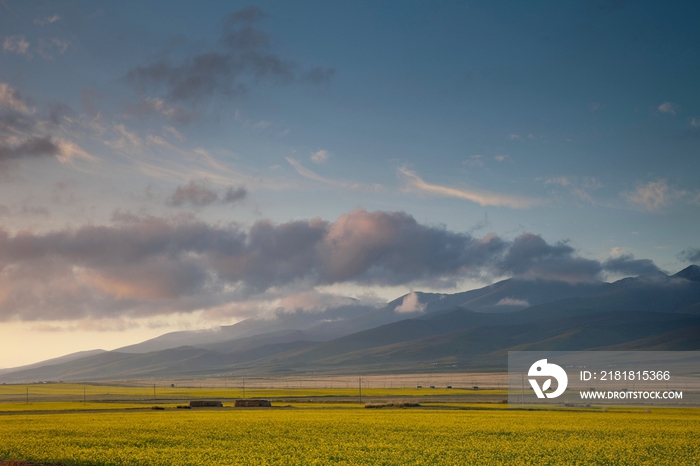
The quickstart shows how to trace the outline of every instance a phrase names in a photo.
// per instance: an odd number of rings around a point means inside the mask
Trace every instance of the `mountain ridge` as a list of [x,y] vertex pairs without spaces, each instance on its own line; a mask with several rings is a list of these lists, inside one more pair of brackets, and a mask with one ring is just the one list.
[[[214,331],[174,332],[142,343],[136,352],[133,345],[115,351],[54,359],[34,365],[0,371],[0,382],[48,380],[98,380],[152,377],[193,377],[206,375],[246,373],[275,374],[315,371],[332,373],[373,370],[434,370],[502,368],[508,350],[547,349],[554,350],[646,349],[659,348],[700,350],[700,314],[700,267],[691,266],[671,276],[660,274],[654,276],[625,278],[612,283],[598,282],[575,285],[542,281],[504,280],[477,290],[451,294],[415,292],[423,312],[399,313],[395,311],[409,295],[402,296],[380,308],[352,306],[310,316],[299,313],[281,316],[278,321],[246,321]],[[503,312],[493,309],[506,299],[517,309]],[[476,306],[480,311],[465,308],[466,302]],[[332,322],[318,322],[330,316],[338,319]],[[158,349],[163,343],[178,346]]]

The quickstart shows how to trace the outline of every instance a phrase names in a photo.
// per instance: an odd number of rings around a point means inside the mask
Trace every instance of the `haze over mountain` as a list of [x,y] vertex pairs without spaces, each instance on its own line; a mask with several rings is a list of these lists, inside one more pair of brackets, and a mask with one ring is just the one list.
[[[598,282],[576,285],[555,281],[509,279],[477,290],[453,294],[410,293],[375,310],[354,306],[337,308],[316,314],[281,314],[272,320],[251,320],[217,330],[178,332],[114,351],[71,355],[39,364],[0,372],[0,382],[51,380],[91,380],[209,376],[225,374],[298,374],[310,371],[332,373],[432,371],[445,370],[504,370],[508,350],[700,350],[700,266],[691,266],[674,275],[659,274],[624,279],[611,283]],[[415,309],[410,312],[398,312],[408,301]]]

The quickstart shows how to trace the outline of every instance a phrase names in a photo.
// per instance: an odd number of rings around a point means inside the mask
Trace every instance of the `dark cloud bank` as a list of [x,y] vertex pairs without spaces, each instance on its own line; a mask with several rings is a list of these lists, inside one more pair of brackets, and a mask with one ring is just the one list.
[[39,234],[25,233],[13,235],[0,231],[0,321],[15,318],[26,320],[107,317],[118,315],[140,316],[208,308],[228,302],[245,299],[252,294],[279,289],[338,283],[385,285],[452,285],[463,277],[493,278],[507,276],[575,281],[595,280],[604,270],[629,273],[658,271],[652,262],[624,256],[603,263],[579,257],[571,246],[563,242],[549,244],[541,236],[526,233],[509,242],[493,234],[479,238],[440,227],[421,224],[404,212],[368,212],[358,208],[332,222],[315,219],[276,224],[266,220],[257,221],[248,231],[235,226],[211,225],[186,216],[169,218],[145,217],[116,212],[113,224]]

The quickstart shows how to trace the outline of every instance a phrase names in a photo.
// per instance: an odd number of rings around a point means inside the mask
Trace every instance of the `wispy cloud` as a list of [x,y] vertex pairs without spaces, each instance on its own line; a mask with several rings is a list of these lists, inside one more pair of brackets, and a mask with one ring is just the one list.
[[512,133],[507,136],[507,139],[515,141],[515,140],[520,141],[527,140],[531,140],[535,138],[536,137],[532,134],[523,135]]
[[658,106],[658,110],[659,112],[667,114],[676,115],[676,114],[678,110],[678,105],[671,102],[665,101],[667,102],[664,102]]
[[568,186],[570,183],[569,179],[565,176],[561,176],[557,177],[553,177],[546,180],[545,181],[545,185],[555,184],[557,185],[564,186]]
[[480,167],[484,167],[484,161],[485,157],[483,155],[477,154],[478,155],[473,155],[463,162],[464,165]]
[[678,190],[670,186],[666,179],[658,179],[658,180],[639,185],[633,190],[622,194],[629,202],[650,212],[658,212],[674,200],[684,196],[687,192]]
[[30,45],[28,41],[26,41],[24,36],[17,35],[19,36],[7,36],[4,38],[2,48],[3,48],[3,52],[8,53],[8,52],[26,56],[31,59],[31,55],[29,49]]
[[558,176],[549,178],[544,181],[545,186],[560,186],[567,189],[573,196],[579,200],[590,204],[594,206],[600,205],[600,202],[595,200],[591,194],[591,192],[601,189],[602,185],[595,177]]
[[446,197],[450,197],[463,199],[471,201],[483,206],[487,206],[508,207],[516,209],[525,209],[541,203],[541,201],[524,197],[514,196],[491,192],[456,188],[433,184],[429,184],[416,174],[405,167],[399,167],[397,170],[399,177],[403,179],[409,188],[421,192]]
[[328,159],[330,155],[330,153],[326,150],[320,150],[311,154],[310,159],[313,163],[320,164],[325,163]]
[[33,113],[34,110],[29,108],[17,91],[5,83],[0,82],[0,109],[4,109],[14,111],[23,114],[28,114]]
[[291,157],[285,157],[286,161],[302,176],[329,185],[350,190],[358,190],[379,191],[383,189],[383,186],[379,184],[370,185],[359,183],[350,183],[338,180],[336,180],[324,177],[302,166],[300,162]]
[[53,15],[45,18],[35,19],[34,22],[35,25],[45,26],[45,25],[57,22],[61,19],[59,15],[55,14]]
[[520,299],[507,297],[503,298],[496,303],[497,306],[521,306],[528,307],[529,305],[528,301],[524,299]]

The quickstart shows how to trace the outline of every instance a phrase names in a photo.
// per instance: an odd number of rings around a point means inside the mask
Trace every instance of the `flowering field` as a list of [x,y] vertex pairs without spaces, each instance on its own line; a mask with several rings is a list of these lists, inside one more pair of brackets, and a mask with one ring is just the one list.
[[418,464],[635,464],[696,464],[700,455],[700,409],[653,409],[649,412],[595,411],[523,411],[503,409],[468,410],[418,409],[369,409],[336,407],[311,409],[295,408],[265,409],[177,410],[154,411],[35,414],[0,415],[0,458],[61,462],[78,465],[220,465],[372,464],[395,465]]

